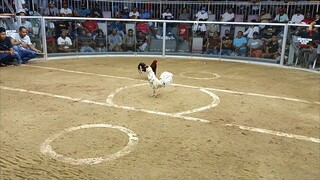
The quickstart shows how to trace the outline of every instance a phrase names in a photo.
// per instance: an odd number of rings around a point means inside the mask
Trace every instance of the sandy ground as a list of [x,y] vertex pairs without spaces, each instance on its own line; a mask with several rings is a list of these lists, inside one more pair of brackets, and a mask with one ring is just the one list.
[[[153,58],[106,58],[73,59],[51,61],[31,62],[28,66],[0,68],[0,98],[1,112],[0,131],[1,139],[0,165],[1,179],[166,179],[298,179],[320,179],[320,149],[319,145],[320,105],[320,74],[244,63],[174,59],[158,59],[158,72],[169,71],[174,74],[174,84],[161,90],[158,98],[150,97],[151,89],[148,85],[135,85],[147,83],[145,74],[141,76],[137,73],[137,64],[142,61],[150,64]],[[67,129],[90,124],[107,124],[126,128],[137,134],[138,142],[129,148],[129,153],[111,160],[95,164],[72,164],[70,160],[63,161],[58,155],[77,160],[81,159],[105,157],[118,152],[128,145],[129,137],[125,132],[112,128],[86,128],[63,131]],[[200,89],[204,88],[218,97],[220,102],[215,107],[175,117],[175,113],[197,109],[212,103],[212,98]],[[41,152],[41,145],[51,137],[50,145],[56,154],[56,158]],[[237,125],[263,129],[263,132],[240,129]],[[110,94],[114,94],[112,106],[106,100]],[[289,135],[302,135],[305,139],[290,138]],[[273,130],[268,135],[267,130]]]

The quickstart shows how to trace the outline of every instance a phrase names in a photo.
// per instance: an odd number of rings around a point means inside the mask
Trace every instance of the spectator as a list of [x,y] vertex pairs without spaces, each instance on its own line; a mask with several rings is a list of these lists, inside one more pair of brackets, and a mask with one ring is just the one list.
[[45,9],[44,14],[44,16],[59,16],[59,11],[57,7],[56,9],[55,3],[56,2],[52,1],[48,4],[50,5]]
[[187,8],[184,7],[182,10],[182,12],[179,16],[179,20],[190,20],[190,15],[187,11]]
[[300,22],[304,24],[309,24],[314,21],[311,17],[311,13],[309,12],[307,12],[305,16],[304,15],[304,19]]
[[188,41],[190,28],[188,25],[184,23],[180,23],[178,26],[178,38],[180,42],[187,41]]
[[225,54],[229,56],[231,55],[233,48],[233,39],[230,34],[230,31],[229,30],[225,30],[225,35],[226,36],[222,37],[222,44],[221,55],[224,55]]
[[[174,19],[174,17],[170,11],[169,7],[168,9],[167,7],[166,10],[163,14],[162,12],[162,19],[166,20],[170,20],[169,21]],[[169,35],[171,35],[173,24],[171,23],[167,23],[166,25],[167,29],[166,27],[166,33]]]
[[59,52],[70,52],[72,49],[72,43],[71,39],[66,35],[68,34],[66,30],[64,30],[61,32],[61,36],[57,39],[58,49]]
[[72,11],[68,6],[67,2],[65,0],[62,5],[62,8],[60,10],[60,15],[64,17],[71,17],[73,15]]
[[[28,31],[28,35],[31,36],[33,34],[33,30],[31,22],[26,20],[26,18],[21,18],[21,24],[17,22],[14,23],[17,28],[21,27],[19,26],[24,26],[27,30]],[[26,16],[25,12],[20,12],[19,15],[20,16],[24,17]]]
[[214,31],[215,32],[210,32],[208,35],[207,41],[206,42],[204,46],[206,47],[206,51],[205,54],[211,54],[211,53],[215,55],[217,55],[220,49],[221,43],[221,42],[218,32]]
[[[149,19],[151,18],[151,14],[148,12],[144,10],[146,9],[142,8],[139,16],[139,19]],[[144,24],[148,24],[148,27],[151,31],[154,37],[157,38],[161,36],[158,36],[156,31],[155,28],[154,24],[153,22],[149,22]],[[139,30],[138,28],[137,30]]]
[[[255,32],[259,33],[260,29],[261,28],[257,25],[253,25],[249,27],[243,34],[243,35],[247,37],[248,40],[253,38],[253,33]],[[257,22],[254,18],[251,22],[255,23]]]
[[273,20],[273,22],[278,23],[287,23],[289,20],[288,16],[289,15],[285,14],[285,9],[281,8],[277,11],[279,12]]
[[55,33],[54,35],[56,39],[57,39],[62,32],[63,30],[67,31],[67,35],[70,31],[71,33],[71,28],[69,22],[62,20],[58,20],[60,21],[55,22]]
[[198,21],[200,21],[199,24],[194,24],[193,29],[193,31],[198,33],[199,35],[204,36],[205,35],[207,30],[206,25],[206,24],[200,22],[205,20],[201,19]]
[[78,44],[80,47],[80,52],[94,52],[93,48],[91,46],[95,45],[94,44],[94,43],[91,36],[88,35],[86,30],[84,28],[81,32],[83,33],[79,36],[77,42],[78,40]]
[[137,40],[133,33],[133,31],[134,30],[130,29],[129,28],[128,33],[124,38],[123,45],[123,50],[126,51],[131,51],[135,52],[136,50],[136,44]]
[[208,12],[207,14],[206,9],[207,8],[203,7],[202,6],[201,11],[197,12],[197,14],[195,16],[197,21],[201,20],[206,21],[208,20]]
[[[261,8],[261,13],[258,17],[258,22],[262,23],[266,24],[264,23],[269,23],[272,19],[271,15],[270,14],[269,12],[268,14],[264,8],[262,10]],[[265,28],[265,25],[259,25],[260,28],[263,29]]]
[[242,31],[238,31],[236,38],[234,40],[233,44],[234,50],[234,54],[237,56],[246,56],[247,52],[247,47],[246,49],[247,44],[247,40],[244,36],[243,38],[243,33]]
[[86,17],[88,13],[89,14],[90,14],[90,10],[88,9],[87,8],[85,4],[82,4],[80,9],[77,9],[74,13],[75,16],[80,17]]
[[[99,30],[98,22],[95,20],[86,20],[86,21],[82,23],[84,24],[82,24],[85,29],[87,30],[88,34],[88,35],[94,37],[97,33],[98,28]],[[87,14],[86,17],[89,18],[90,18],[90,14]]]
[[15,56],[19,55],[18,53],[14,53],[14,51],[13,46],[9,37],[6,37],[6,29],[2,27],[0,27],[0,63],[1,67],[4,67],[8,65],[12,64]]
[[124,7],[123,11],[120,12],[119,17],[120,18],[125,19],[129,19],[129,12],[128,7]]
[[8,29],[8,27],[6,22],[2,17],[0,20],[0,27],[3,27],[4,29]]
[[265,49],[265,53],[262,54],[263,59],[264,58],[275,59],[279,56],[279,45],[278,41],[277,36],[273,35],[272,37],[272,41],[267,43]]
[[15,11],[16,9],[15,13],[18,14],[21,12],[27,13],[26,10],[27,8],[25,0],[13,0],[13,3],[15,7]]
[[96,3],[94,8],[92,9],[90,13],[91,17],[99,18],[103,18],[103,13],[101,9],[99,4],[97,3]]
[[112,33],[109,35],[107,40],[108,40],[109,49],[110,51],[114,51],[118,52],[123,50],[122,49],[121,47],[123,42],[121,37],[118,33],[117,35],[117,29],[112,29]]
[[117,35],[118,33],[121,37],[122,38],[123,38],[125,33],[124,32],[124,27],[123,22],[117,21],[112,21],[110,25],[111,32],[112,34],[112,29],[116,29],[117,31]]
[[96,52],[105,52],[107,51],[106,46],[106,36],[102,30],[100,28],[97,32],[98,34],[95,38],[94,40],[95,44]]
[[258,40],[259,33],[255,32],[253,34],[253,38],[249,40],[247,45],[249,49],[249,56],[251,57],[255,57],[260,58],[262,56],[263,50],[262,52],[263,46],[263,41],[259,39]]
[[296,14],[293,15],[291,19],[290,23],[296,24],[300,24],[303,19],[304,19],[304,15],[300,13],[302,12],[300,11],[302,10],[298,9],[296,10]]
[[226,12],[222,15],[221,16],[221,22],[233,22],[235,17],[235,13],[234,15],[233,10],[232,8],[229,8],[227,12]]
[[136,7],[135,6],[129,14],[129,18],[132,19],[138,19],[140,15],[139,12],[138,12]]
[[150,39],[148,39],[146,35],[141,31],[138,31],[138,33],[136,37],[137,40],[136,49],[141,52],[147,51],[146,50],[150,41]]
[[267,26],[263,29],[262,34],[261,41],[262,39],[265,43],[266,44],[272,41],[272,37],[275,36],[277,36],[277,28],[273,26]]
[[24,27],[22,25],[19,29],[19,33],[14,33],[11,37],[11,42],[15,51],[18,52],[19,56],[17,56],[18,62],[19,64],[24,63],[28,63],[29,60],[36,57],[38,54],[42,54],[43,53],[39,50],[35,48],[30,39],[30,38],[27,34],[27,29]]

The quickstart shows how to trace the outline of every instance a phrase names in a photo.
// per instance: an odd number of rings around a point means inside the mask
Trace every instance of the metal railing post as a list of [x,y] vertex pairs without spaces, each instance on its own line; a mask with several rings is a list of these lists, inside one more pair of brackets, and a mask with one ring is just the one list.
[[284,29],[284,31],[282,43],[281,55],[280,64],[281,65],[283,66],[284,65],[284,61],[285,55],[286,45],[288,33],[288,24],[285,24]]

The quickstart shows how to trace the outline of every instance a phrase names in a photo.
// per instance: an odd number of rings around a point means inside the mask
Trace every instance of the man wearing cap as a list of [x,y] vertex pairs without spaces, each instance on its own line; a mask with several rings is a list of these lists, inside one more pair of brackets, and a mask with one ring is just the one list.
[[206,12],[206,8],[203,6],[201,9],[201,11],[197,11],[199,12],[195,15],[197,21],[199,21],[201,19],[205,21],[208,20],[208,13]]
[[123,11],[121,12],[120,13],[120,18],[127,19],[129,19],[129,12],[128,7],[124,7]]
[[56,2],[52,1],[48,4],[50,5],[46,8],[44,12],[44,16],[57,16],[59,15],[59,11],[58,8],[55,7],[55,3]]
[[278,23],[287,23],[289,20],[288,16],[289,15],[285,14],[285,10],[282,8],[281,8],[277,11],[279,12],[273,20],[273,22]]

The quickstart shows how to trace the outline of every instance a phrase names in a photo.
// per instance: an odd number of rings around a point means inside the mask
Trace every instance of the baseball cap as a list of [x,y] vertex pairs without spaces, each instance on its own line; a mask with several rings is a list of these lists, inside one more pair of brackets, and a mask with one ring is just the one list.
[[128,9],[128,7],[124,7],[124,9]]
[[55,4],[55,2],[54,1],[50,1],[49,4]]
[[259,35],[259,33],[258,32],[254,32],[253,35]]
[[266,9],[264,8],[262,8],[261,11],[266,11]]
[[284,12],[284,10],[285,9],[281,8],[280,7],[279,12]]
[[206,10],[206,8],[204,7],[202,7],[201,10]]

